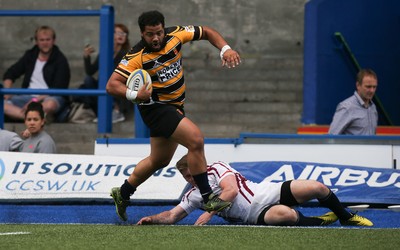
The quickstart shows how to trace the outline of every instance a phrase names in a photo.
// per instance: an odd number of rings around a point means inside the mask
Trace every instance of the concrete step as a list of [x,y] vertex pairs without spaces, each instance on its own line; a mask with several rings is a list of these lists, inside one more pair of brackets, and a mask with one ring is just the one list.
[[227,102],[212,101],[208,102],[190,102],[185,105],[185,112],[195,115],[198,113],[204,113],[208,114],[211,113],[223,115],[224,114],[230,113],[238,115],[246,114],[263,115],[271,113],[278,114],[291,114],[295,113],[297,114],[301,113],[302,109],[301,103],[297,102],[260,102],[258,103],[254,101],[250,102]]
[[275,126],[280,127],[286,123],[299,123],[300,118],[300,114],[268,114],[258,115],[254,113],[241,113],[240,115],[233,113],[224,114],[209,112],[211,113],[205,113],[195,114],[187,113],[187,116],[192,120],[197,123],[223,124],[236,124],[244,126],[258,126],[262,124],[265,126]]
[[262,91],[272,91],[295,92],[302,91],[303,87],[300,79],[296,80],[278,80],[274,81],[270,80],[260,81],[259,80],[247,79],[247,81],[243,80],[232,80],[227,83],[215,80],[208,80],[204,81],[194,80],[189,81],[186,85],[187,91],[190,94],[191,91],[205,90],[216,91],[241,91],[239,92],[248,91],[255,91],[253,92]]
[[262,91],[241,91],[237,90],[233,91],[210,91],[206,89],[202,90],[193,91],[193,93],[188,93],[186,97],[186,103],[195,102],[209,102],[223,103],[225,102],[229,103],[244,102],[255,103],[255,105],[261,102],[265,103],[272,102],[296,102],[300,103],[302,100],[302,96],[296,91],[290,92],[272,91],[274,92]]

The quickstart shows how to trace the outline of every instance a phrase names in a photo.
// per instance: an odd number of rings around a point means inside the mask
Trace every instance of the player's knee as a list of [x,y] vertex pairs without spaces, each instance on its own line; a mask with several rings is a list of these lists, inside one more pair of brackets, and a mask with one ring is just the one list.
[[266,223],[270,225],[293,225],[297,222],[298,216],[295,210],[294,210],[289,207],[282,205],[275,205],[266,213],[265,218]]
[[320,182],[316,181],[314,181],[313,187],[316,194],[317,192],[318,196],[323,197],[324,197],[329,194],[330,190],[327,186]]
[[204,147],[204,139],[202,135],[197,135],[192,138],[188,149],[190,150],[188,151],[203,151]]
[[297,213],[292,209],[288,207],[284,209],[281,209],[279,212],[279,217],[283,223],[284,222],[290,224],[295,223],[297,220]]

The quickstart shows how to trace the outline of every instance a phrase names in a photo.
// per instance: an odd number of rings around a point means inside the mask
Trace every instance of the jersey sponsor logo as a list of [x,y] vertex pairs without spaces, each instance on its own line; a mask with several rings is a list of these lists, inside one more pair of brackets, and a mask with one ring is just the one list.
[[124,59],[122,59],[120,63],[121,64],[125,66],[129,65],[128,64],[128,60]]
[[184,26],[184,29],[188,32],[195,32],[195,29],[193,25],[188,25],[190,26]]
[[178,60],[178,61],[170,65],[165,67],[159,71],[157,73],[158,79],[160,83],[164,83],[178,75],[182,70],[182,66],[181,59]]

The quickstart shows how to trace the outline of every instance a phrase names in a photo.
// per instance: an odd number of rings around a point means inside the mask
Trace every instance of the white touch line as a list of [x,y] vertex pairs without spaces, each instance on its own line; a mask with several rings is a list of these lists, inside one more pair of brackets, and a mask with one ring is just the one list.
[[5,233],[0,233],[0,236],[7,235],[20,235],[27,234],[31,234],[31,232],[9,232]]

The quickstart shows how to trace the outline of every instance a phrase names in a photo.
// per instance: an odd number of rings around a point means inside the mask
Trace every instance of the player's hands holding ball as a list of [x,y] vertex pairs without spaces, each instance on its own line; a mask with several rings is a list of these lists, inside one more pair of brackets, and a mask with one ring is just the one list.
[[229,68],[233,68],[237,66],[241,63],[241,59],[239,54],[228,45],[225,45],[221,50],[220,55],[223,67],[225,66]]
[[142,69],[137,69],[132,72],[128,78],[126,82],[127,89],[126,92],[126,98],[131,101],[135,103],[138,103],[145,102],[149,101],[152,93],[152,84],[151,77],[148,73],[148,72]]

